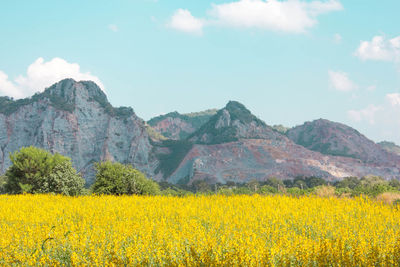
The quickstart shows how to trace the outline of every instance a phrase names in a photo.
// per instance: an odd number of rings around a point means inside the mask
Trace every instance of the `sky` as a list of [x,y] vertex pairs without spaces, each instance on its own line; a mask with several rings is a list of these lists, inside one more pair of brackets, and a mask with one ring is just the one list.
[[239,101],[269,125],[280,124],[290,127],[321,118],[343,123],[353,127],[374,141],[388,140],[400,144],[400,26],[400,0],[322,0],[318,1],[296,0],[151,0],[78,0],[61,1],[47,0],[2,0],[0,10],[0,94],[20,98],[28,97],[62,79],[93,80],[103,89],[114,106],[131,106],[138,116],[146,120],[158,115],[173,111],[184,113],[224,107],[229,100]]

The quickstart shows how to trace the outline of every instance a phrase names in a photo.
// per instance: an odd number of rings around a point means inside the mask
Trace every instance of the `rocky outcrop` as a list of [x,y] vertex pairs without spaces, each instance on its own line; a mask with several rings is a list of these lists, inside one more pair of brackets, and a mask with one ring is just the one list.
[[25,146],[36,146],[71,157],[75,168],[83,174],[89,184],[93,181],[93,163],[105,160],[112,160],[130,164],[152,176],[157,163],[151,153],[152,148],[143,121],[135,115],[131,108],[113,108],[108,101],[102,90],[93,82],[77,82],[71,79],[66,79],[48,88],[42,94],[37,94],[31,98],[15,101],[5,98],[0,99],[3,103],[0,115],[0,172],[4,172],[10,165],[9,154]]
[[177,140],[182,140],[187,138],[191,134],[196,131],[204,124],[215,114],[217,110],[213,109],[205,111],[185,114],[181,114],[177,112],[173,112],[153,118],[147,122],[155,131],[164,136],[170,139]]
[[[211,183],[224,183],[228,181],[241,182],[247,182],[254,179],[259,180],[265,180],[271,177],[286,179],[302,176],[315,176],[334,180],[349,176],[355,176],[359,177],[371,174],[380,176],[390,179],[400,177],[400,164],[399,157],[384,151],[377,145],[349,127],[323,120],[316,121],[315,125],[325,125],[319,129],[310,127],[314,130],[301,131],[297,128],[288,131],[288,136],[297,141],[295,133],[300,136],[299,140],[307,140],[297,144],[282,134],[267,125],[256,117],[239,102],[229,102],[227,106],[221,110],[189,138],[194,144],[172,174],[167,177],[168,181],[174,183],[191,183],[197,180],[206,180]],[[330,146],[319,144],[329,139]],[[318,147],[327,147],[330,149],[318,151]],[[341,154],[342,149],[351,154]],[[345,145],[350,147],[344,150]],[[306,148],[309,143],[310,149]]]
[[364,163],[357,159],[351,158],[324,155],[320,153],[308,150],[301,146],[295,144],[287,139],[278,140],[256,139],[243,139],[235,142],[211,145],[196,145],[189,151],[176,170],[168,177],[168,181],[172,183],[191,183],[197,180],[205,180],[210,183],[225,183],[229,181],[238,182],[248,182],[254,179],[263,181],[271,177],[276,177],[282,179],[290,179],[299,176],[311,177],[311,176],[324,178],[328,180],[335,180],[350,176],[361,177],[370,174],[381,176],[387,179],[398,179],[400,176],[400,171],[398,166],[388,166]]
[[284,137],[275,131],[269,126],[252,114],[245,106],[238,102],[234,101],[230,101],[226,106],[226,107],[220,110],[205,124],[197,131],[187,138],[193,142],[199,144],[218,144],[236,141],[240,139],[281,139]]
[[367,163],[383,165],[391,165],[395,162],[399,162],[399,157],[385,150],[380,146],[360,133],[356,130],[346,125],[322,119],[320,119],[292,128],[286,133],[288,137],[296,143],[314,151],[317,151],[323,154],[341,156],[355,158]]

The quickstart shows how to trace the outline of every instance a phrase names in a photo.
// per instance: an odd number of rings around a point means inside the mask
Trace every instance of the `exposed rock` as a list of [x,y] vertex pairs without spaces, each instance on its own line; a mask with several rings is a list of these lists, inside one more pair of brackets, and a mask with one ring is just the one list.
[[187,138],[191,134],[197,130],[205,123],[215,114],[217,110],[213,109],[205,111],[185,114],[181,114],[177,112],[173,112],[153,118],[147,122],[155,131],[164,136],[170,139],[177,140],[181,140]]
[[205,124],[197,131],[187,138],[193,142],[200,144],[217,144],[236,141],[243,138],[250,139],[281,139],[283,136],[276,132],[269,126],[252,114],[245,106],[238,102],[234,101],[230,101],[226,106],[226,107],[220,110]]
[[399,160],[398,156],[388,152],[378,145],[351,127],[338,123],[327,120],[320,119],[292,128],[287,132],[287,136],[296,143],[314,151],[317,151],[323,154],[350,157],[362,160],[362,162],[388,165],[391,165]]
[[92,183],[93,175],[93,163],[105,160],[112,160],[130,164],[152,176],[157,163],[151,153],[152,148],[143,121],[136,116],[131,108],[113,108],[100,88],[94,82],[77,82],[71,79],[65,79],[29,99],[14,101],[5,98],[1,100],[7,101],[9,109],[5,109],[0,115],[0,172],[4,172],[10,165],[9,154],[25,146],[36,146],[71,157],[75,168],[84,175],[88,183]]

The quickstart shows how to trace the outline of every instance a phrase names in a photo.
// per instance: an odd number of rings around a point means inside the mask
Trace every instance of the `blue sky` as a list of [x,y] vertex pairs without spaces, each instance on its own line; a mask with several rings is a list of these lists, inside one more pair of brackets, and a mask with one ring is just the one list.
[[400,15],[400,1],[344,0],[309,1],[301,0],[226,0],[222,1],[192,0],[60,1],[5,1],[0,4],[0,95],[12,95],[17,98],[29,96],[59,79],[69,76],[78,79],[91,79],[99,83],[106,92],[111,103],[116,106],[131,106],[139,116],[147,120],[154,116],[176,110],[182,113],[222,107],[230,100],[240,101],[267,123],[294,126],[313,119],[324,118],[348,124],[375,141],[388,140],[400,143]]

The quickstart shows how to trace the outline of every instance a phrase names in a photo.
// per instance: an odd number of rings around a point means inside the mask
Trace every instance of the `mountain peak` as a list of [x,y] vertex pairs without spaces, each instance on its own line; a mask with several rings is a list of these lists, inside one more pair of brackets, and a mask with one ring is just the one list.
[[279,134],[275,132],[261,120],[255,116],[242,104],[236,101],[229,101],[227,105],[222,109],[218,111],[215,115],[211,117],[209,121],[205,124],[197,131],[188,138],[193,142],[209,144],[215,144],[236,141],[240,139],[275,139]]
[[346,125],[324,119],[318,119],[290,129],[287,133],[287,137],[296,143],[314,151],[317,151],[323,154],[356,158],[364,162],[369,162],[384,161],[392,156],[390,155],[379,146],[356,130]]

